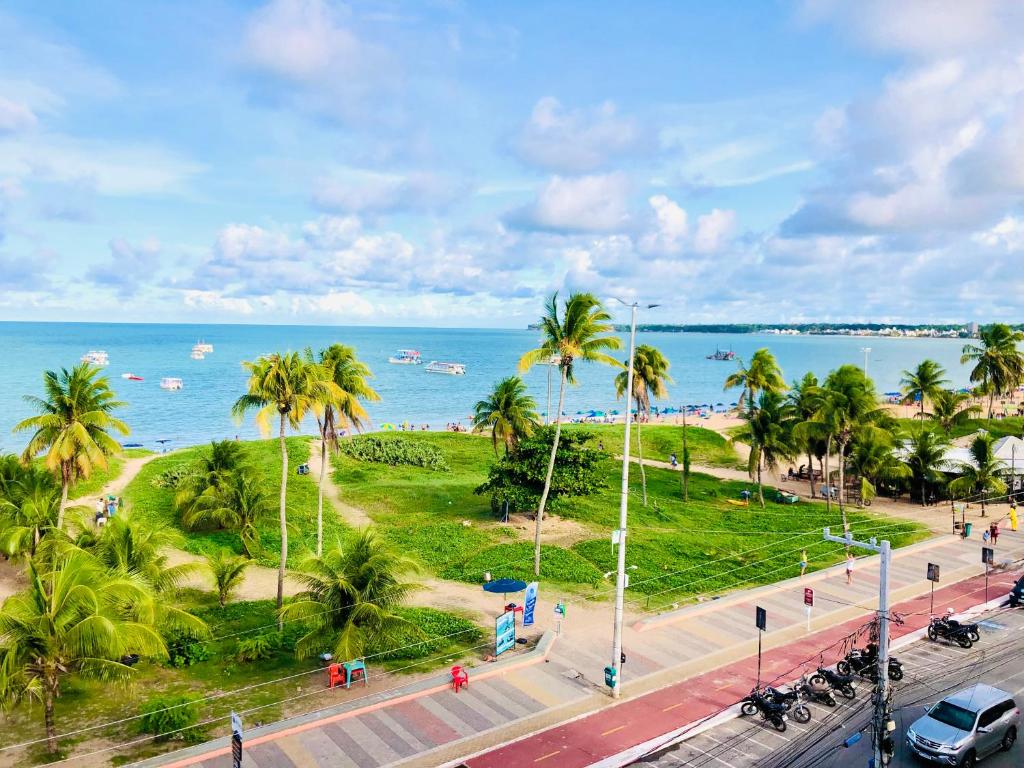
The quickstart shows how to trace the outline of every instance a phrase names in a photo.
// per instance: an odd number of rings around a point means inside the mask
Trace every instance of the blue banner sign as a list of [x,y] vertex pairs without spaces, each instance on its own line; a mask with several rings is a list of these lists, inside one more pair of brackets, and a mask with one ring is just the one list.
[[523,621],[524,627],[534,624],[534,614],[537,600],[538,582],[532,582],[527,587],[525,594]]
[[497,656],[506,651],[512,649],[515,645],[516,636],[515,633],[515,613],[510,611],[498,616],[495,622],[496,632],[495,655]]

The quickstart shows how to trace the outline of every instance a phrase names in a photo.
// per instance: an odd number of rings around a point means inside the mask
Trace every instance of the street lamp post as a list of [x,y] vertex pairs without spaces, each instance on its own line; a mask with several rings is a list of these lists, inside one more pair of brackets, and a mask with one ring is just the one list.
[[[633,393],[636,323],[638,304],[634,301],[631,305],[620,299],[615,299],[621,303],[631,307],[630,340],[627,372],[626,403],[624,426],[624,442],[620,502],[620,516],[617,534],[618,549],[612,656],[612,666],[615,673],[611,690],[613,699],[620,697],[622,666],[622,633],[624,606],[624,592],[626,580],[626,535],[628,511],[628,486],[630,455],[630,442],[632,417],[630,403]],[[650,309],[659,305],[651,304],[646,307]]]
[[871,347],[862,347],[861,350],[864,356],[863,372],[866,379],[867,378],[868,372],[868,356],[871,351]]

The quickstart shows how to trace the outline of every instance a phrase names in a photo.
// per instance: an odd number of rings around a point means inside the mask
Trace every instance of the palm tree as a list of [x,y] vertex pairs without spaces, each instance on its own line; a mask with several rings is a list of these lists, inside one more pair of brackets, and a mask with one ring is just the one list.
[[130,434],[129,426],[110,414],[124,404],[116,400],[106,378],[100,375],[100,369],[82,362],[69,370],[45,371],[43,378],[46,397],[25,396],[25,400],[38,411],[38,415],[27,418],[15,425],[14,432],[34,430],[22,456],[25,462],[45,452],[45,466],[60,479],[61,498],[57,522],[57,528],[63,528],[64,516],[70,485],[79,479],[88,477],[95,468],[106,469],[108,456],[118,453],[122,448],[110,434],[113,430],[123,435]]
[[535,399],[528,394],[525,382],[519,376],[510,376],[498,382],[487,398],[476,402],[472,427],[474,431],[482,432],[490,430],[493,448],[496,455],[499,443],[504,445],[506,455],[514,451],[520,440],[532,434],[539,422]]
[[563,316],[559,316],[558,295],[556,291],[549,299],[540,323],[543,339],[539,347],[524,353],[519,362],[519,372],[525,372],[538,363],[549,361],[557,355],[559,360],[560,380],[555,432],[543,489],[539,502],[535,526],[534,572],[537,577],[540,573],[541,529],[546,504],[549,493],[561,431],[561,423],[566,383],[575,384],[574,367],[577,362],[600,362],[618,367],[619,363],[605,352],[620,349],[621,340],[611,334],[614,330],[609,313],[594,295],[587,293],[573,293],[565,303]]
[[935,395],[932,401],[932,408],[931,417],[943,430],[948,436],[955,427],[965,425],[969,420],[978,416],[981,411],[981,407],[971,402],[972,398],[969,393],[943,390]]
[[848,460],[849,469],[861,478],[861,499],[868,502],[876,495],[878,484],[885,482],[893,483],[912,476],[910,468],[895,455],[895,444],[891,435],[878,433],[869,433],[854,441]]
[[[642,482],[642,491],[643,505],[647,505],[646,475],[643,463],[641,433],[642,415],[649,417],[652,399],[661,399],[667,396],[666,383],[673,383],[668,371],[670,363],[657,348],[647,345],[639,345],[634,349],[633,399],[636,404],[637,414],[637,432],[638,458]],[[615,376],[616,398],[622,397],[628,385],[628,370],[623,370]]]
[[321,439],[321,464],[318,485],[317,556],[321,555],[323,550],[323,488],[327,464],[327,450],[329,445],[336,453],[338,448],[337,435],[338,428],[350,428],[360,432],[369,417],[362,403],[380,401],[380,396],[366,381],[373,376],[369,367],[358,359],[353,348],[339,344],[334,344],[320,351],[318,359],[314,359],[312,351],[307,348],[306,357],[308,363],[317,364],[324,370],[324,379],[335,384],[336,389],[330,388],[323,393],[328,396],[317,404],[316,413]]
[[749,365],[744,365],[743,361],[739,359],[737,371],[729,375],[724,382],[724,389],[729,390],[738,387],[743,388],[737,402],[740,408],[746,400],[750,408],[754,406],[754,400],[757,394],[762,391],[781,392],[785,390],[785,382],[780,368],[775,358],[767,348],[758,349],[752,356]]
[[399,632],[415,631],[415,626],[395,614],[394,609],[401,606],[415,585],[401,581],[402,574],[418,569],[415,562],[391,550],[372,527],[360,530],[346,547],[339,542],[322,556],[308,558],[293,577],[306,588],[279,611],[282,620],[306,620],[309,631],[295,643],[295,651],[300,659],[320,652],[329,644],[336,659],[342,660],[360,658],[369,644],[382,645]]
[[748,470],[750,477],[757,483],[760,506],[764,508],[762,476],[762,467],[775,472],[780,460],[792,458],[794,452],[792,431],[797,421],[792,407],[779,392],[769,390],[760,392],[756,406],[750,408],[745,418],[746,422],[733,439],[747,443],[750,447]]
[[170,566],[167,550],[182,547],[182,538],[175,530],[161,523],[148,519],[144,520],[128,510],[111,518],[103,528],[91,550],[98,562],[113,572],[137,577],[155,593],[160,594],[177,588],[189,576],[196,571],[192,562]]
[[994,398],[998,394],[1005,394],[1013,390],[1024,378],[1024,357],[1017,346],[1024,341],[1024,332],[1014,330],[1006,324],[997,323],[980,328],[980,344],[968,343],[962,349],[961,364],[974,363],[969,379],[981,386],[989,398],[988,419],[993,417]]
[[945,369],[935,361],[925,358],[915,369],[903,371],[900,383],[904,396],[902,402],[907,405],[919,400],[919,418],[924,419],[926,399],[934,402],[949,382],[945,377],[946,373]]
[[204,454],[195,465],[194,470],[185,476],[175,492],[175,506],[184,517],[188,515],[208,498],[216,495],[230,479],[232,474],[244,466],[245,456],[243,446],[237,441],[224,440],[211,442],[210,454]]
[[53,705],[61,690],[62,681],[71,675],[110,681],[129,681],[136,672],[118,660],[130,653],[166,658],[168,650],[154,625],[125,614],[125,605],[148,601],[152,597],[145,584],[136,577],[108,572],[89,554],[73,547],[55,558],[50,568],[33,561],[28,566],[28,589],[8,598],[0,609],[0,705],[8,711],[24,700],[42,701],[48,750],[51,754],[59,751]]
[[919,484],[922,505],[927,505],[927,484],[941,484],[946,479],[942,471],[948,467],[945,456],[950,444],[947,437],[930,427],[923,426],[910,432],[906,452],[903,459]]
[[325,379],[325,373],[321,367],[310,363],[297,353],[290,352],[285,354],[275,353],[260,357],[255,361],[242,363],[250,376],[247,387],[247,393],[238,398],[232,409],[235,419],[241,419],[249,410],[256,409],[256,423],[264,435],[270,432],[269,417],[275,412],[279,418],[279,436],[282,470],[280,485],[279,518],[281,545],[277,589],[277,608],[283,605],[284,580],[288,548],[287,511],[288,457],[286,439],[286,425],[298,430],[305,415],[318,404],[339,396],[337,385]]
[[13,470],[0,485],[0,550],[6,557],[34,556],[43,537],[56,528],[60,506],[60,490],[50,472],[31,466],[22,466],[13,456],[6,463],[7,468]]
[[981,432],[972,441],[969,447],[971,460],[954,464],[953,469],[961,475],[949,483],[949,491],[955,495],[968,496],[981,493],[981,516],[985,517],[985,503],[989,494],[1001,495],[1007,491],[1007,483],[999,476],[1007,470],[1005,463],[995,457],[994,450],[995,437],[986,432]]
[[221,548],[216,551],[205,555],[206,564],[214,583],[218,596],[219,605],[222,609],[230,599],[233,593],[243,581],[245,571],[252,562],[246,558],[234,555],[226,548]]
[[[820,391],[817,377],[808,371],[800,381],[794,381],[787,395],[787,399],[796,419],[801,422],[808,421],[813,418],[820,406]],[[813,469],[813,461],[817,446],[821,442],[814,435],[797,431],[794,435],[794,440],[806,452],[811,498],[815,497],[815,487]]]
[[272,502],[259,478],[253,471],[241,468],[229,475],[215,494],[201,496],[199,500],[182,518],[183,525],[192,529],[211,524],[217,527],[238,531],[244,556],[250,559],[260,552],[262,546],[259,524],[272,515]]

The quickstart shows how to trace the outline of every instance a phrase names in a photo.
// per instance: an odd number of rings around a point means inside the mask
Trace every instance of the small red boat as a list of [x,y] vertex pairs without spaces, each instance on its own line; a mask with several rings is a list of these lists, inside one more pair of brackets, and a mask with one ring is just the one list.
[[128,380],[135,381],[143,381],[143,378],[132,373],[124,373],[121,377]]

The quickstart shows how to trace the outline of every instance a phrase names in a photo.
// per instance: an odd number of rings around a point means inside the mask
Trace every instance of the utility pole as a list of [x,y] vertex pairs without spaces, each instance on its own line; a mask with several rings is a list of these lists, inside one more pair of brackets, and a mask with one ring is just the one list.
[[889,633],[889,573],[891,561],[891,549],[889,540],[878,541],[873,537],[867,542],[854,540],[851,532],[846,532],[844,537],[832,536],[828,527],[823,530],[824,540],[843,544],[849,547],[856,547],[880,553],[880,565],[879,602],[877,613],[878,623],[878,680],[875,692],[874,740],[873,751],[874,767],[886,765],[891,757],[883,748],[883,744],[889,733],[888,669]]
[[[624,424],[624,443],[620,501],[620,517],[617,535],[618,549],[612,656],[612,665],[614,676],[611,686],[612,698],[619,698],[621,687],[622,661],[622,633],[624,606],[624,591],[626,583],[626,537],[628,510],[628,483],[630,458],[631,414],[630,402],[633,396],[634,363],[636,326],[638,303],[629,304],[617,298],[620,303],[631,307],[631,320],[626,395],[626,410]],[[648,309],[658,306],[650,303]]]
[[868,375],[868,356],[871,350],[871,347],[862,347],[861,350],[864,355],[863,372],[866,379]]

